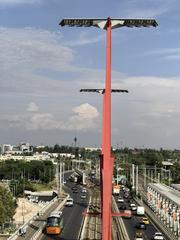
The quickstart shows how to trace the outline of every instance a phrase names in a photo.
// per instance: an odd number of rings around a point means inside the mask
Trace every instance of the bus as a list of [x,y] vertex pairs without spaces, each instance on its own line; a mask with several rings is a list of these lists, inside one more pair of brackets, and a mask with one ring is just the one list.
[[46,234],[53,235],[57,235],[61,234],[61,233],[63,229],[63,217],[62,212],[58,211],[60,212],[52,212],[47,219],[46,226],[45,225]]

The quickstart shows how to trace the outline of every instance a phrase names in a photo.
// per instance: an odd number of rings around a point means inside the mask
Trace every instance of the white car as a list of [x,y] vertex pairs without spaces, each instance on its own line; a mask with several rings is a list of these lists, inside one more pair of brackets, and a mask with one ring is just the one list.
[[68,198],[65,205],[66,206],[70,207],[73,206],[73,199],[72,198]]
[[119,202],[123,203],[124,201],[123,197],[118,197],[117,202]]
[[143,240],[143,233],[141,232],[137,232],[135,235],[135,236],[134,240]]
[[136,211],[137,210],[137,206],[136,205],[132,203],[131,206],[130,206],[132,211]]
[[164,238],[162,234],[163,233],[157,232],[156,232],[153,237],[154,240],[164,240]]
[[82,194],[81,197],[81,199],[86,199],[86,195],[84,194]]
[[81,192],[84,193],[88,192],[87,191],[86,188],[82,188]]

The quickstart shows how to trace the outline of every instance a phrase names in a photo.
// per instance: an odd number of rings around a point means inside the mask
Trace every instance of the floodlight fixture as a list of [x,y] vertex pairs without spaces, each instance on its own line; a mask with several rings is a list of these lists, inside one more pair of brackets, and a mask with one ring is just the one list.
[[[80,92],[94,92],[98,93],[103,94],[105,93],[105,89],[80,89]],[[118,89],[111,89],[111,92],[114,93],[128,93],[128,90]]]
[[63,27],[65,26],[74,27],[74,26],[79,27],[90,27],[92,26],[100,28],[106,30],[108,25],[108,20],[112,21],[111,22],[111,29],[122,27],[152,27],[150,26],[155,27],[158,25],[155,19],[128,19],[110,18],[105,19],[87,18],[66,18],[68,19],[64,19],[58,24]]

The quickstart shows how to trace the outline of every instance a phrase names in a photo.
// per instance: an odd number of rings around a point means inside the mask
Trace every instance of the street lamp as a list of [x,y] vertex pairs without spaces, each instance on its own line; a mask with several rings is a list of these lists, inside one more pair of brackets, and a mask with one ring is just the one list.
[[79,18],[67,18],[69,19],[64,19],[60,22],[60,26],[79,27],[91,27],[91,26],[106,30],[107,34],[106,37],[107,41],[106,52],[106,74],[105,89],[92,89],[94,90],[86,89],[80,91],[95,92],[99,92],[103,94],[103,115],[102,120],[102,142],[101,169],[101,206],[102,228],[102,240],[112,240],[112,214],[111,210],[112,200],[112,179],[113,171],[114,157],[111,153],[111,91],[112,93],[111,84],[111,29],[122,27],[155,27],[159,24],[153,19],[121,19],[117,18],[113,19],[109,18],[105,19]]

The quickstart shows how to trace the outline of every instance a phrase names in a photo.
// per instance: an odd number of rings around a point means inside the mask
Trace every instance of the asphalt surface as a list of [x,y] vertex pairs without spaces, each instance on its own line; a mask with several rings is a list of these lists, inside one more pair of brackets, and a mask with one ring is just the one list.
[[[73,199],[74,201],[74,205],[71,207],[64,207],[62,211],[63,211],[64,223],[64,228],[60,236],[46,235],[45,235],[40,239],[43,240],[49,240],[53,239],[58,240],[74,240],[78,239],[79,231],[81,227],[83,216],[83,212],[87,207],[88,203],[88,199],[89,197],[87,193],[87,198],[82,200],[81,197],[81,188],[84,186],[77,185],[74,183],[68,181],[65,186],[64,189]],[[75,185],[78,190],[78,193],[73,193],[72,189],[71,188]]]
[[[134,211],[131,219],[127,219],[123,218],[123,221],[127,230],[128,234],[130,239],[133,240],[137,231],[139,232],[143,232],[144,236],[144,239],[148,239],[149,240],[153,239],[153,236],[155,232],[160,232],[160,231],[156,229],[154,225],[151,223],[146,225],[146,229],[138,229],[136,228],[136,224],[141,220],[143,216],[138,216],[136,215],[136,211]],[[124,199],[124,204],[126,205],[126,209],[129,210],[130,210],[128,199]],[[118,208],[122,203],[118,203],[117,200],[118,197],[116,195],[115,197]],[[122,192],[121,191],[121,196],[123,196]],[[136,206],[138,205],[134,202],[136,205]],[[146,217],[145,215],[144,217]]]

